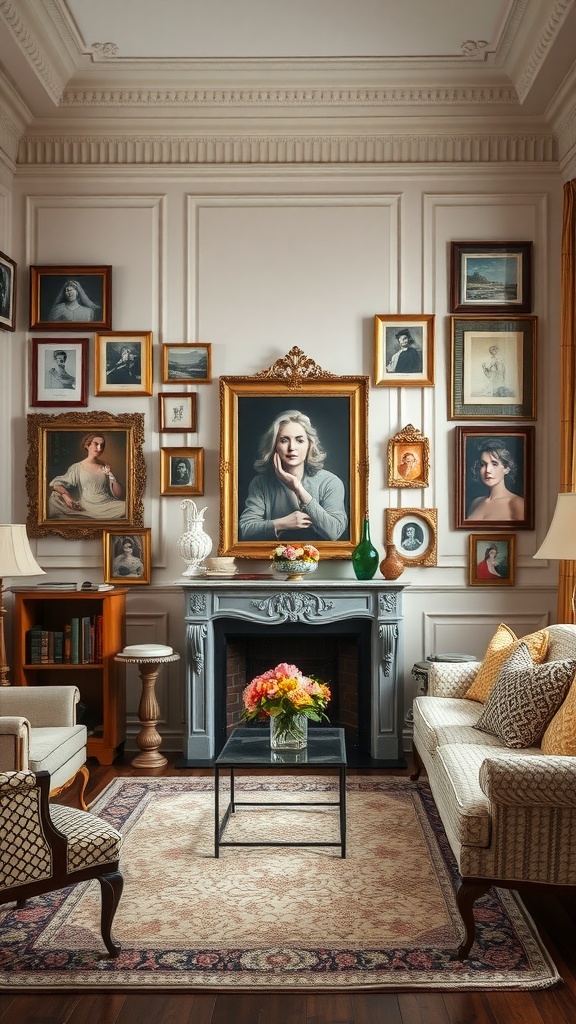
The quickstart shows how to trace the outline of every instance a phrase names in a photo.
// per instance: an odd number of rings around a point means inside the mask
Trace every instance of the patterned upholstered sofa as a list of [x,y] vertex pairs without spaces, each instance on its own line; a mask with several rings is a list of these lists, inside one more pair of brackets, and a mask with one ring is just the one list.
[[[475,681],[487,662],[432,663],[429,672],[429,693],[415,698],[413,743],[417,777],[424,766],[461,876],[456,896],[466,935],[455,956],[465,960],[474,940],[474,902],[494,885],[514,889],[553,886],[558,890],[576,885],[576,681],[572,682],[576,668],[576,625],[555,625],[526,639],[546,637],[535,660],[540,666],[532,671],[556,678],[559,665],[565,681],[556,686],[556,698],[542,715],[548,722],[541,737],[528,745],[508,746],[499,735],[478,728],[485,720],[489,703],[494,704],[496,683],[503,698],[505,715],[523,689],[515,687],[508,654],[484,699],[463,696],[474,692]],[[529,728],[541,709],[528,707],[526,717]],[[518,641],[508,649],[525,657],[526,645]],[[510,700],[501,679],[512,683]],[[540,703],[548,702],[548,689],[540,696]]]

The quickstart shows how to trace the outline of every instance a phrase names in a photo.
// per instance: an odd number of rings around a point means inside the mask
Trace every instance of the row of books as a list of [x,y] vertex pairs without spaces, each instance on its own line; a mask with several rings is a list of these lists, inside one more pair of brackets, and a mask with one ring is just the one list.
[[92,664],[101,662],[103,654],[102,644],[103,628],[103,617],[101,613],[93,616],[74,617],[60,630],[45,629],[40,623],[26,632],[27,660],[28,664]]

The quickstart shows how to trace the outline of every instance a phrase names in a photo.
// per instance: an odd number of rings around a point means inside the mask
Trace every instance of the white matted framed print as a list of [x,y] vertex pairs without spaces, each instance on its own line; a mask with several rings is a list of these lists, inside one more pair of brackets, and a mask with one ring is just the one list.
[[159,432],[197,432],[197,419],[196,415],[197,405],[197,396],[195,392],[187,393],[162,393],[158,395],[159,411]]
[[437,509],[403,508],[393,509],[389,507],[386,511],[386,543],[395,545],[399,555],[406,565],[433,566],[437,565]]
[[434,386],[434,315],[404,315],[376,314],[375,319],[374,384],[378,386],[399,387],[411,387]]
[[95,336],[95,395],[152,395],[152,332],[146,331],[99,332]]
[[532,419],[536,418],[536,344],[537,316],[519,316],[514,318],[466,316],[451,317],[451,358],[450,419],[508,419],[513,420]]
[[32,338],[31,378],[31,406],[40,407],[87,407],[88,358],[88,339],[72,339],[66,338],[47,340]]

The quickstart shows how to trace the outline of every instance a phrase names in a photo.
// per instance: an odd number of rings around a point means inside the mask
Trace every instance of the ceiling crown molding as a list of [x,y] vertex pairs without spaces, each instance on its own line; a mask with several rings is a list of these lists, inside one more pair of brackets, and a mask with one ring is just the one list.
[[525,99],[543,65],[549,51],[558,34],[565,19],[574,5],[574,0],[556,0],[555,6],[544,27],[539,41],[530,56],[521,75],[516,82],[517,93],[521,101]]
[[546,134],[443,134],[429,135],[412,133],[408,135],[283,135],[235,135],[159,136],[151,135],[107,136],[32,136],[21,140],[18,155],[18,166],[129,166],[238,165],[369,164],[480,163],[557,163],[555,138]]
[[14,0],[0,0],[0,15],[10,30],[30,66],[54,103],[58,106],[62,97],[65,80],[59,80],[55,73],[53,67],[37,39],[21,16],[21,10]]

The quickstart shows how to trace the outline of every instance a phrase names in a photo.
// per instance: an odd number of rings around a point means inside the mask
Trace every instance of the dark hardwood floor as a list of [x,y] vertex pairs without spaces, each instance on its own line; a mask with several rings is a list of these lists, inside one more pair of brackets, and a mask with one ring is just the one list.
[[[554,897],[533,895],[524,899],[562,976],[562,983],[550,990],[509,992],[499,991],[439,993],[425,990],[413,993],[372,993],[320,994],[264,992],[245,993],[145,994],[80,993],[0,994],[0,1024],[573,1024],[576,1020],[576,895],[561,902]],[[142,772],[131,768],[129,756],[110,767],[102,767],[90,761],[89,801],[93,798],[117,775],[142,777]],[[208,769],[177,769],[172,758],[167,768],[145,773],[151,775],[212,774]],[[405,771],[386,770],[385,774],[407,774],[412,769],[410,763]],[[355,773],[372,774],[374,769],[355,769]]]

